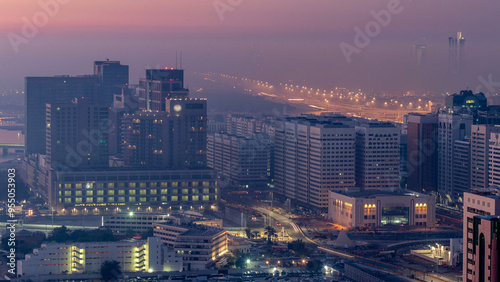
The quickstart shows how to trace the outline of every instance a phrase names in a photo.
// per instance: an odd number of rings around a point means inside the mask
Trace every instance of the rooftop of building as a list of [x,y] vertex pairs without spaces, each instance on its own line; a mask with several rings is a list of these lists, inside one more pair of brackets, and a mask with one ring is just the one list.
[[427,195],[407,190],[393,190],[395,191],[387,190],[364,190],[341,192],[333,190],[332,191],[332,192],[350,197],[357,198],[371,198],[389,196],[404,196],[425,197],[429,197],[429,195]]
[[490,221],[499,222],[500,222],[500,215],[488,215],[486,216],[475,216],[475,217]]
[[494,185],[492,185],[487,188],[471,188],[469,192],[465,192],[467,193],[476,195],[480,195],[488,198],[495,199],[500,199],[500,186]]
[[285,121],[290,122],[294,122],[300,124],[306,124],[312,126],[316,126],[326,128],[352,128],[353,126],[347,122],[352,122],[352,119],[345,116],[339,115],[333,115],[329,116],[325,115],[320,116],[312,115],[302,115],[297,117],[287,117],[281,118]]
[[360,127],[377,128],[396,128],[396,127],[393,123],[389,122],[377,121],[367,121],[369,122],[361,123]]
[[186,231],[180,234],[180,235],[187,236],[214,236],[220,233],[225,231],[225,229],[198,224],[192,223],[181,223],[180,225],[174,224],[170,222],[159,222],[154,225],[168,226],[182,228],[187,229]]
[[387,272],[383,272],[371,267],[358,263],[345,263],[345,264],[360,270],[372,276],[379,278],[384,281],[399,282],[407,281],[407,280],[388,273]]

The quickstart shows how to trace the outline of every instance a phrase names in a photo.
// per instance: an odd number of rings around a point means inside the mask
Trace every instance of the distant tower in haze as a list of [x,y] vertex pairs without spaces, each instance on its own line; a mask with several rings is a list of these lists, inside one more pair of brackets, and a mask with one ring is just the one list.
[[462,73],[465,69],[466,65],[465,64],[465,39],[462,34],[462,32],[458,32],[456,37],[449,37],[449,68],[451,72],[456,73]]
[[418,67],[425,65],[426,61],[426,59],[427,45],[423,44],[413,44],[412,47],[412,60],[416,66],[420,66]]

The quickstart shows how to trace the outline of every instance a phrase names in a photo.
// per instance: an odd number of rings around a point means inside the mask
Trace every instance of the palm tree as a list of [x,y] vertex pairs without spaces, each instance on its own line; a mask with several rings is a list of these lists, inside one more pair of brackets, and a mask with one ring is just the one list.
[[247,228],[246,227],[245,231],[247,238],[250,239],[252,238],[252,234],[251,229]]
[[258,238],[259,232],[257,231],[253,231],[252,233],[252,237],[256,239]]
[[265,233],[267,237],[268,241],[268,243],[271,243],[273,235],[274,237],[276,233],[276,231],[273,227],[269,226],[265,227],[266,231]]

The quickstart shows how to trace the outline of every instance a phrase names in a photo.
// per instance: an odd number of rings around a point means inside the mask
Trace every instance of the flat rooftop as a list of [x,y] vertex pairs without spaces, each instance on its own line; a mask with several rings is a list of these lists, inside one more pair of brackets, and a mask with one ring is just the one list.
[[213,227],[209,227],[204,225],[199,224],[187,223],[181,223],[180,225],[174,224],[170,222],[159,222],[155,224],[166,226],[169,226],[187,229],[188,230],[180,234],[183,236],[213,236],[225,231],[225,229]]
[[331,190],[332,192],[350,197],[357,198],[373,198],[383,196],[407,196],[424,197],[428,196],[428,195],[406,190],[387,191],[379,190],[367,190],[347,192],[341,192],[333,190]]

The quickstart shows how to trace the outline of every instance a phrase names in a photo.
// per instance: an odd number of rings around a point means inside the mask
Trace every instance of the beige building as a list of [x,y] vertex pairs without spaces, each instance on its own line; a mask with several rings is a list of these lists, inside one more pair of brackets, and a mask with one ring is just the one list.
[[228,245],[227,230],[220,228],[201,225],[191,223],[178,225],[169,223],[154,223],[154,236],[160,238],[163,244],[174,249],[176,254],[183,257],[183,268],[188,271],[193,270],[204,270],[215,265],[216,261],[224,254],[228,252]]
[[176,255],[173,250],[169,250],[166,246],[162,246],[160,238],[150,237],[146,240],[131,240],[111,242],[67,243],[58,243],[42,244],[40,248],[33,250],[33,253],[26,255],[24,260],[18,260],[18,273],[22,276],[32,276],[54,274],[95,273],[99,272],[102,264],[107,260],[112,261],[118,261],[123,272],[145,272],[178,271],[182,271],[182,257]]
[[351,192],[341,193],[333,191],[329,191],[329,201],[328,218],[333,221],[347,227],[377,227],[387,225],[401,225],[423,227],[431,227],[435,226],[435,201],[434,197],[414,192],[396,192],[369,190],[367,191]]
[[463,255],[463,281],[477,281],[473,279],[476,275],[475,271],[476,259],[473,254],[474,246],[473,237],[474,239],[474,217],[479,216],[500,215],[500,194],[499,196],[500,187],[496,186],[492,186],[487,189],[477,189],[473,190],[469,193],[465,191],[464,195],[463,224],[464,222],[463,233],[464,250]]

